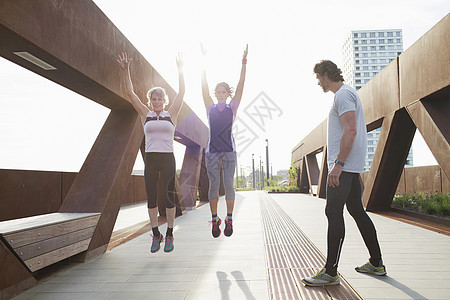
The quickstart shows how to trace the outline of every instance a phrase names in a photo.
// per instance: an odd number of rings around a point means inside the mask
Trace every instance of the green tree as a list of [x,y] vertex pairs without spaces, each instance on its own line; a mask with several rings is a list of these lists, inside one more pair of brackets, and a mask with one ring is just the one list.
[[289,185],[292,186],[297,186],[299,171],[298,167],[293,163],[292,163],[290,167],[288,172],[289,178]]

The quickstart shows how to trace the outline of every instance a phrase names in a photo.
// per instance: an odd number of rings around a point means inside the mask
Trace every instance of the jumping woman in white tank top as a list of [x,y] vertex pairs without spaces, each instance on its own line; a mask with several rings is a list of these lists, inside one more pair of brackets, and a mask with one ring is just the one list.
[[151,247],[151,252],[153,253],[159,250],[163,237],[158,228],[157,188],[159,175],[162,178],[166,203],[167,228],[164,251],[169,252],[173,250],[174,246],[173,230],[176,208],[174,197],[175,177],[176,171],[175,160],[173,152],[173,142],[177,117],[182,105],[185,91],[185,84],[183,70],[183,59],[179,53],[176,61],[178,69],[179,79],[179,92],[168,110],[163,110],[169,101],[166,93],[164,89],[160,87],[153,88],[147,93],[148,105],[144,105],[138,96],[134,93],[130,72],[130,67],[131,59],[128,59],[126,51],[117,58],[122,71],[122,75],[124,79],[128,97],[134,108],[138,113],[144,126],[145,140],[145,184],[148,200],[148,209],[153,235],[153,239]]

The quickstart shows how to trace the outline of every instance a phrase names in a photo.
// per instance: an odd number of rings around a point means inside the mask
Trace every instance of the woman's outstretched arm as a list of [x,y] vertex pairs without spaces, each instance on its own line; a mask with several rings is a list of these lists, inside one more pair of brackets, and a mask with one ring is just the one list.
[[[207,110],[207,114],[209,114],[210,107],[211,108],[214,104],[214,103],[210,95],[209,90],[209,89],[206,77],[206,71],[204,66],[203,66],[201,79],[202,83],[202,94],[204,103]],[[201,48],[203,59],[205,59],[206,53],[206,49],[205,51],[202,44],[201,47]]]
[[140,99],[135,93],[133,89],[130,72],[130,65],[132,59],[128,60],[127,54],[128,53],[124,52],[120,55],[119,55],[117,60],[121,68],[122,72],[122,77],[125,83],[126,89],[127,94],[130,101],[134,108],[140,116],[142,123],[144,123],[146,117],[149,111],[149,109]]
[[242,97],[245,80],[246,72],[247,57],[248,51],[248,44],[247,44],[243,54],[242,60],[242,64],[241,68],[240,77],[238,84],[236,88],[235,94],[230,103],[230,105],[233,111],[234,115],[238,114],[237,113],[237,110],[240,104],[240,102]]
[[177,122],[177,117],[181,109],[185,92],[185,88],[184,69],[183,71],[184,65],[184,61],[181,53],[179,53],[177,58],[176,61],[178,70],[179,80],[179,89],[178,93],[169,109],[168,110],[172,118],[173,122]]

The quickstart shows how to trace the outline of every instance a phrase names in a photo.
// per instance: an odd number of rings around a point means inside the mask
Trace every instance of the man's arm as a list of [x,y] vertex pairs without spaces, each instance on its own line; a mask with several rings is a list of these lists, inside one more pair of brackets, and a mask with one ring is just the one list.
[[[356,129],[356,111],[348,111],[340,116],[340,120],[343,130],[340,141],[339,148],[339,152],[336,159],[341,162],[345,162],[352,149],[355,137],[357,132]],[[331,170],[328,175],[328,184],[332,187],[337,187],[339,184],[339,178],[342,172],[343,165],[335,164]]]

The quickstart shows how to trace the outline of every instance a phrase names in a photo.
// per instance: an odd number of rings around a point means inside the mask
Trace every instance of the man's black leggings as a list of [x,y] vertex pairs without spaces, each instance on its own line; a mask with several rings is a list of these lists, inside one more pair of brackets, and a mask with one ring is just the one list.
[[372,260],[377,261],[381,261],[381,253],[377,237],[376,230],[371,220],[363,208],[361,198],[361,190],[360,175],[357,173],[342,172],[339,179],[340,183],[338,187],[333,188],[327,184],[327,202],[325,211],[328,219],[327,252],[327,257],[326,268],[328,274],[336,272],[338,264],[343,241],[345,234],[345,227],[343,215],[343,208],[345,203],[349,213],[354,219],[363,238]]
[[175,207],[174,194],[176,169],[174,154],[172,153],[146,152],[145,155],[145,170],[144,172],[145,184],[148,200],[148,208],[157,208],[158,182],[159,175],[161,175],[161,179],[163,183],[163,190],[166,206],[166,208],[171,208]]

